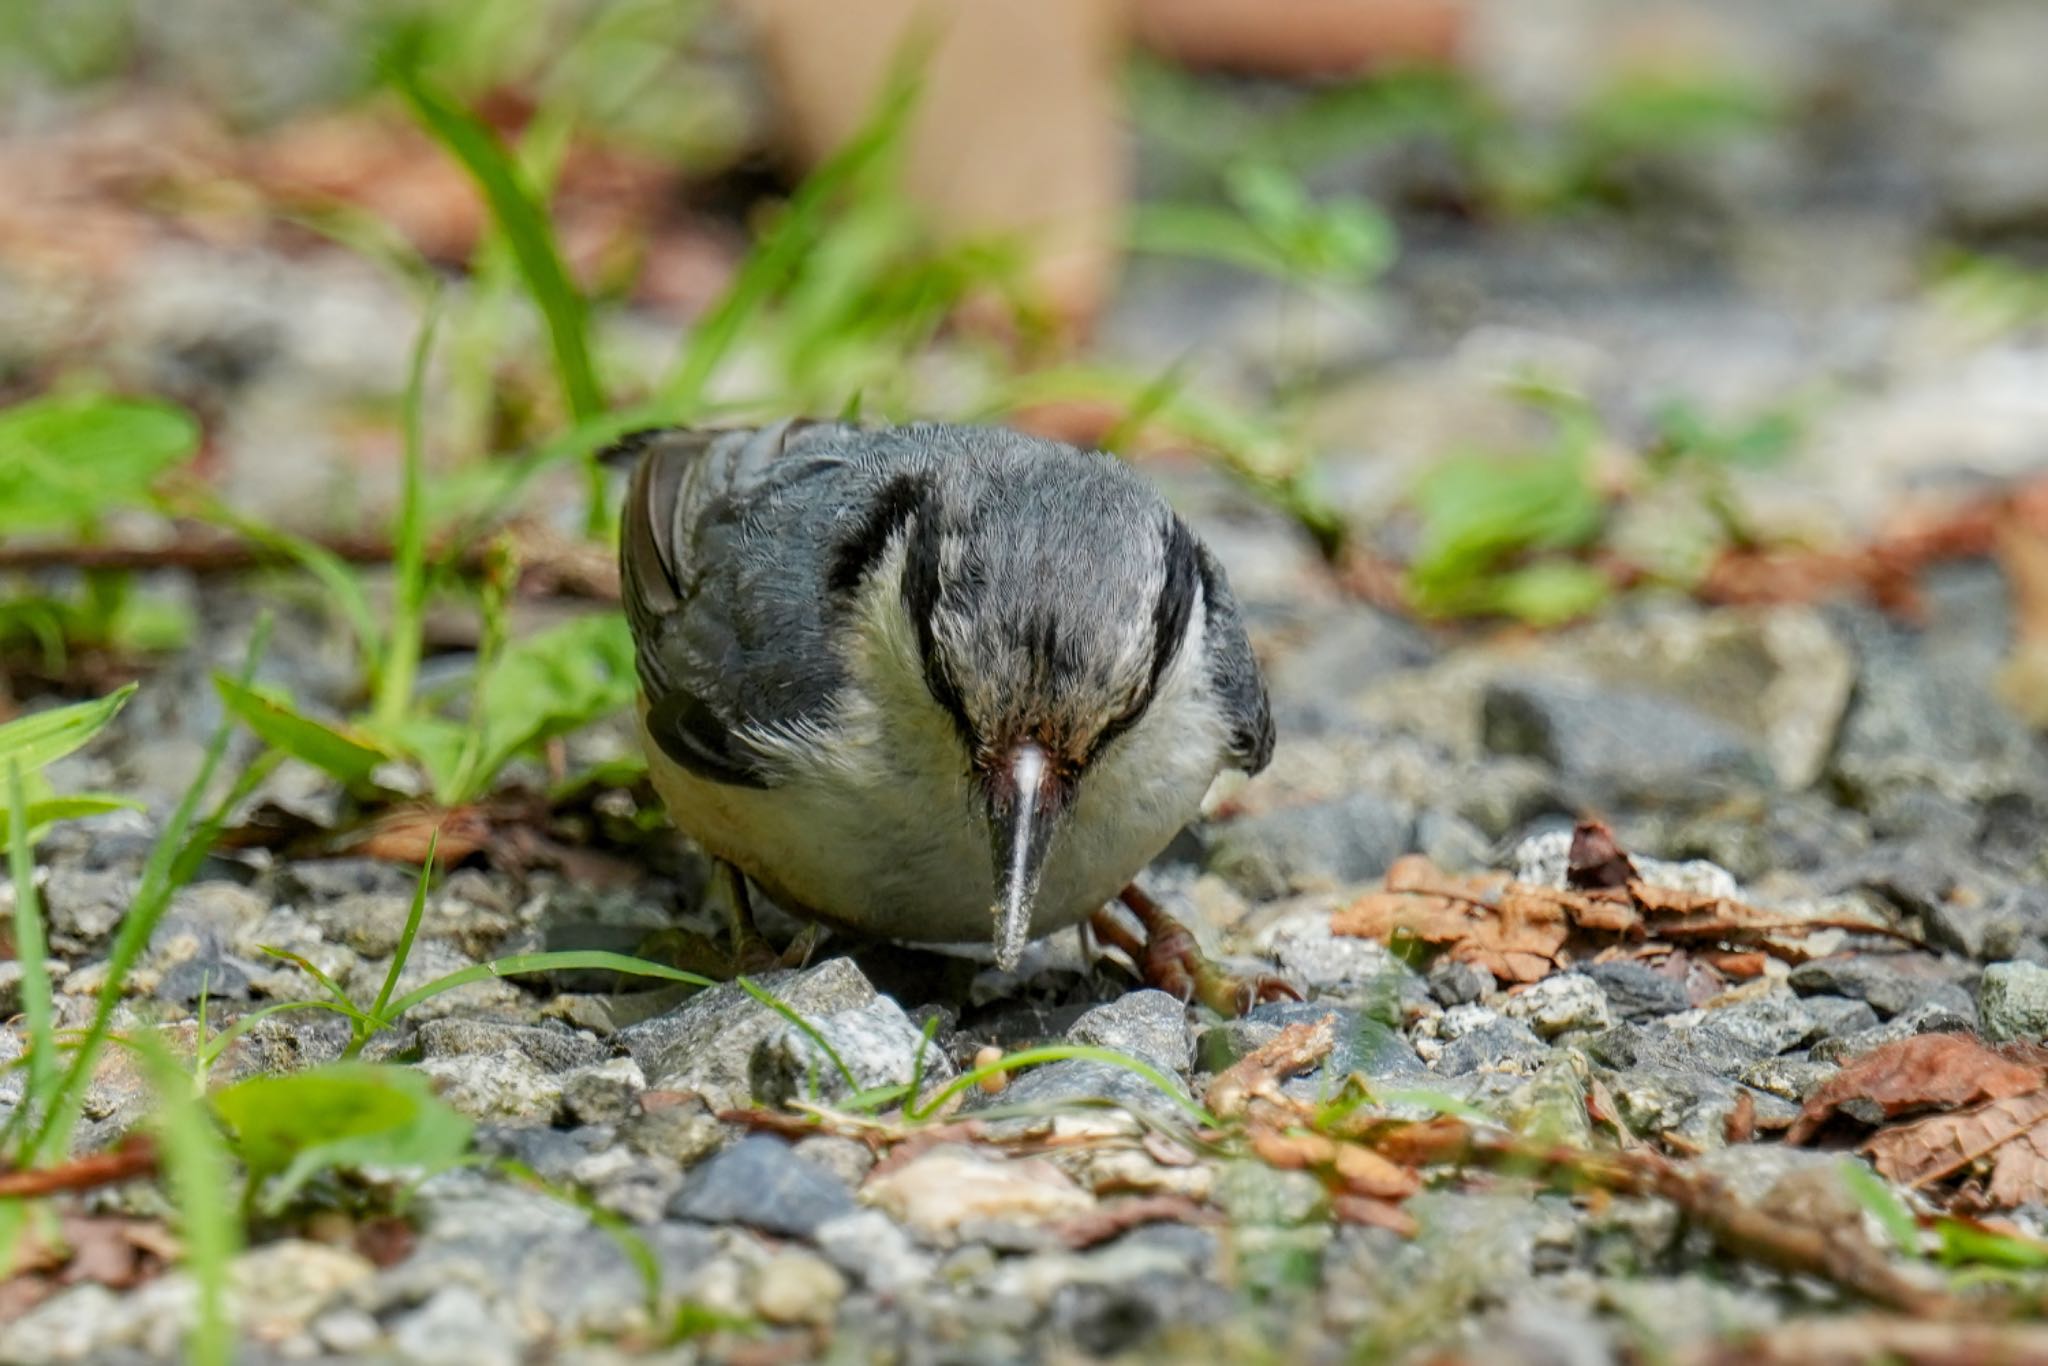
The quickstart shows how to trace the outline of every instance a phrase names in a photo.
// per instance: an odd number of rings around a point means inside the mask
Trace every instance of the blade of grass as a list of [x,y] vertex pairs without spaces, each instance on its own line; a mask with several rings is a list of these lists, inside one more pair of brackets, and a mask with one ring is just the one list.
[[569,950],[510,956],[465,968],[436,979],[390,1003],[384,1018],[387,1025],[402,1018],[409,1010],[449,990],[475,982],[556,970],[585,969],[614,971],[631,976],[648,977],[711,988],[720,984],[708,977],[608,951],[592,950]]
[[775,294],[785,288],[826,227],[832,205],[841,192],[876,166],[898,146],[921,89],[921,73],[930,48],[929,35],[914,34],[902,47],[871,113],[858,133],[822,163],[805,180],[748,255],[724,297],[693,331],[679,365],[659,390],[670,421],[688,422],[700,418],[707,386],[743,330]]
[[233,1043],[270,1016],[287,1012],[306,1010],[324,1010],[347,1016],[351,1013],[331,1000],[310,1000],[274,1003],[238,1016],[229,1026],[208,1038],[195,1053],[194,1085],[204,1086],[206,1072]]
[[[438,843],[438,830],[430,839],[429,848],[420,870],[406,921],[394,951],[392,962],[369,1013],[369,1019],[377,1021],[384,1021],[386,1008],[399,981],[423,919],[427,893],[434,867]],[[368,1032],[353,1038],[343,1053],[344,1058],[355,1058],[369,1038]]]
[[[168,907],[176,890],[206,854],[235,805],[253,785],[249,777],[269,771],[263,759],[252,766],[213,815],[193,832],[199,806],[221,763],[236,724],[231,716],[224,713],[207,747],[198,772],[149,855],[128,914],[124,917],[108,959],[93,1018],[39,1123],[28,1153],[31,1162],[46,1161],[66,1149],[83,1107],[85,1088],[105,1043],[129,973]],[[267,644],[272,622],[267,612],[258,619],[236,682],[247,688]],[[276,751],[265,757],[274,763]]]
[[1133,1073],[1159,1090],[1163,1096],[1205,1128],[1219,1128],[1219,1121],[1204,1108],[1183,1096],[1174,1082],[1148,1064],[1110,1050],[1080,1045],[1054,1045],[1015,1052],[963,1074],[937,1093],[929,1103],[919,1106],[914,1101],[904,1107],[905,1118],[919,1123],[940,1112],[953,1097],[989,1078],[1041,1063],[1076,1060],[1106,1064]]
[[403,487],[394,543],[394,598],[386,651],[377,670],[377,686],[372,709],[373,723],[386,730],[399,724],[411,708],[422,647],[422,626],[427,596],[426,531],[422,504],[424,455],[423,397],[426,370],[437,326],[438,309],[430,305],[413,348],[403,406]]
[[260,947],[261,952],[297,967],[313,979],[333,999],[329,1003],[336,1011],[357,1022],[368,1022],[371,1017],[354,1005],[344,988],[308,958],[292,951],[266,945]]
[[[528,293],[541,314],[549,336],[555,370],[571,420],[580,423],[600,416],[606,404],[592,357],[588,305],[566,268],[545,203],[518,158],[500,142],[486,123],[424,80],[416,60],[403,56],[385,63],[389,77],[422,125],[466,169],[484,197],[501,238],[510,249]],[[588,486],[587,531],[595,538],[609,528],[606,471],[593,459],[585,459]]]
[[386,63],[387,75],[422,125],[464,168],[477,185],[510,249],[549,333],[557,373],[570,414],[578,421],[594,418],[605,406],[590,355],[586,306],[565,265],[547,212],[519,164],[482,120],[428,83],[413,60],[402,57]]
[[774,1011],[802,1033],[820,1050],[833,1065],[852,1092],[859,1093],[863,1090],[858,1079],[839,1053],[817,1028],[786,1003],[744,977],[735,978],[737,984],[754,999]]
[[234,1212],[238,1203],[230,1196],[229,1163],[224,1143],[197,1099],[187,1073],[168,1049],[150,1033],[123,1040],[139,1057],[161,1101],[153,1115],[167,1178],[179,1212],[185,1263],[197,1290],[197,1311],[184,1358],[197,1366],[229,1366],[235,1355],[235,1331],[229,1297],[232,1262],[242,1243],[242,1231]]
[[14,919],[15,956],[22,969],[20,995],[28,1042],[28,1080],[19,1106],[24,1112],[47,1103],[56,1060],[52,988],[48,972],[46,942],[33,874],[33,850],[28,822],[25,783],[20,763],[8,762],[10,829],[15,832],[8,853],[15,898]]

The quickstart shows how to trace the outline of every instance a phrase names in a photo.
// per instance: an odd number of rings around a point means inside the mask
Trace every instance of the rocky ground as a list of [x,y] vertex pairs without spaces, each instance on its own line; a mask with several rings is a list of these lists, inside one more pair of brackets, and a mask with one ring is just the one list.
[[[1783,1136],[1846,1062],[1923,1033],[2038,1042],[2048,1035],[2048,751],[1997,681],[2030,626],[2011,563],[1965,554],[1924,571],[1917,617],[1850,595],[1746,607],[1647,592],[1560,632],[1427,627],[1359,601],[1291,520],[1197,461],[1149,467],[1228,565],[1268,672],[1281,741],[1267,773],[1225,786],[1144,881],[1219,957],[1290,977],[1306,997],[1227,1020],[1150,990],[1062,935],[1007,974],[931,952],[828,944],[808,966],[759,979],[839,1051],[863,1088],[923,1081],[927,1098],[992,1056],[1060,1042],[1112,1051],[1158,1077],[1071,1057],[963,1091],[931,1122],[857,1115],[807,1032],[733,986],[693,996],[591,973],[477,982],[423,1004],[365,1055],[418,1068],[477,1126],[477,1161],[419,1183],[366,1181],[347,1207],[260,1233],[236,1266],[246,1359],[489,1363],[540,1360],[1376,1360],[1432,1351],[1484,1361],[1812,1359],[1821,1321],[1846,1360],[1915,1352],[1869,1277],[1777,1263],[1668,1199],[1500,1167],[1430,1167],[1418,1193],[1364,1204],[1333,1170],[1199,1131],[1186,1106],[1228,1102],[1216,1081],[1291,1025],[1331,1022],[1330,1047],[1259,1103],[1326,1102],[1363,1088],[1409,1120],[1448,1109],[1571,1148],[1663,1153],[1790,1227],[1872,1225],[1862,1248],[1932,1295],[1940,1273],[1901,1254],[1839,1183],[1841,1129],[1793,1146]],[[2040,50],[2041,14],[2013,4],[1941,21],[1904,3],[1853,25],[1676,9],[1795,95],[1847,90],[1807,143],[1779,136],[1684,169],[1668,215],[1470,228],[1419,218],[1395,274],[1367,308],[1308,315],[1322,376],[1309,419],[1325,486],[1348,514],[1397,546],[1396,502],[1433,455],[1523,439],[1528,418],[1498,383],[1532,368],[1593,396],[1623,436],[1673,394],[1733,413],[1796,397],[1814,408],[1796,461],[1742,477],[1760,525],[1856,540],[1917,499],[1979,493],[2048,470],[2048,348],[2039,319],[1963,320],[1919,272],[1951,233],[2026,234],[2048,223],[2048,171],[2012,54]],[[335,413],[396,385],[414,308],[367,265],[186,242],[156,244],[99,299],[110,370],[214,402],[216,475],[249,508],[279,514],[389,474],[362,468]],[[150,589],[196,606],[194,646],[155,668],[109,735],[51,772],[59,789],[134,793],[149,809],[64,826],[39,850],[63,1024],[82,1020],[150,844],[220,714],[209,672],[238,659],[259,604],[283,609],[261,677],[335,707],[355,681],[334,621],[294,589],[160,575]],[[135,975],[131,1018],[190,1032],[203,991],[214,1029],[241,1010],[315,994],[311,977],[265,951],[289,948],[359,996],[376,993],[406,920],[414,871],[393,863],[219,854],[180,892]],[[1466,949],[1339,933],[1409,854],[1450,876],[1505,869],[1523,886],[1564,888],[1574,821],[1603,817],[1647,883],[1737,904],[1773,921],[1773,933],[1574,941],[1532,972]],[[666,932],[715,929],[696,855],[660,838],[571,871],[465,865],[435,885],[404,984],[516,952],[584,946],[659,954]],[[1206,382],[1253,393],[1275,382],[1275,286],[1157,263],[1140,266],[1105,330],[1110,353],[1149,366],[1175,360],[1201,319]],[[0,1361],[139,1361],[176,1356],[192,1288],[176,1271],[128,1289],[72,1284],[0,1325]],[[346,1023],[310,1011],[266,1019],[215,1068],[226,1079],[338,1058]],[[25,322],[2,343],[24,354],[67,328],[81,299],[17,271],[3,281]],[[149,1102],[139,1074],[110,1065],[88,1099],[86,1147],[123,1133]],[[302,815],[331,815],[338,797],[316,773],[287,765],[260,795]],[[1537,109],[1545,92],[1508,78],[1538,37],[1495,15],[1491,80]],[[2048,1184],[1987,1206],[2019,1236],[2048,1236]],[[1347,182],[1396,194],[1428,165],[1349,167]],[[1593,54],[1612,17],[1603,5],[1554,4]],[[571,745],[572,767],[620,751],[623,728],[600,728]],[[1885,73],[1926,69],[1942,94],[1908,100]],[[1984,1351],[2039,1360],[2043,1345],[2019,1331]],[[615,793],[597,817],[630,827],[634,797]]]

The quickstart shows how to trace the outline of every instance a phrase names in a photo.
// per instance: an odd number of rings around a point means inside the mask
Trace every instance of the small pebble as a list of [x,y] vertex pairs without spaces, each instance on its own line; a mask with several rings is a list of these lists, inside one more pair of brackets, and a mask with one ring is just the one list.
[[[979,1049],[973,1059],[974,1070],[992,1066],[1001,1061],[1005,1050],[994,1044],[988,1044]],[[989,1094],[1000,1094],[1008,1085],[1008,1073],[996,1072],[981,1078],[977,1084],[982,1091]]]
[[788,1325],[808,1323],[820,1324],[829,1322],[839,1301],[844,1297],[848,1286],[843,1275],[821,1256],[791,1248],[775,1254],[762,1266],[755,1292],[755,1306],[761,1317],[772,1323]]

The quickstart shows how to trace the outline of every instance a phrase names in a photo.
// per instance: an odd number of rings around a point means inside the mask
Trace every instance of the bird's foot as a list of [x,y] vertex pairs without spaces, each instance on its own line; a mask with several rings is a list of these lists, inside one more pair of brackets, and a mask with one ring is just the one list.
[[1089,924],[1099,940],[1122,950],[1132,960],[1146,984],[1185,1000],[1198,1001],[1226,1017],[1238,1017],[1262,1002],[1283,999],[1302,1000],[1301,990],[1282,977],[1271,974],[1238,974],[1218,965],[1203,953],[1191,929],[1164,911],[1149,895],[1131,883],[1118,897],[1143,928],[1143,937],[1132,934],[1109,906],[1096,913]]

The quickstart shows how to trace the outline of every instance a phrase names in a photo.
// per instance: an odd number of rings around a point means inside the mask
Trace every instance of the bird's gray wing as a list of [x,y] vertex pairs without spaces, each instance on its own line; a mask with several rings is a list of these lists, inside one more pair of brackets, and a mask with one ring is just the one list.
[[1269,763],[1276,738],[1265,682],[1249,641],[1240,610],[1221,565],[1206,545],[1201,545],[1199,566],[1205,606],[1205,629],[1210,685],[1228,722],[1228,754],[1234,765],[1248,774],[1257,774]]
[[653,738],[676,763],[715,782],[757,787],[773,786],[779,776],[774,764],[749,737],[767,732],[792,733],[825,721],[846,678],[829,626],[850,568],[863,569],[877,516],[890,520],[883,540],[908,516],[897,495],[902,452],[855,427],[797,421],[752,430],[656,430],[626,438],[639,452],[620,528],[622,587]]

